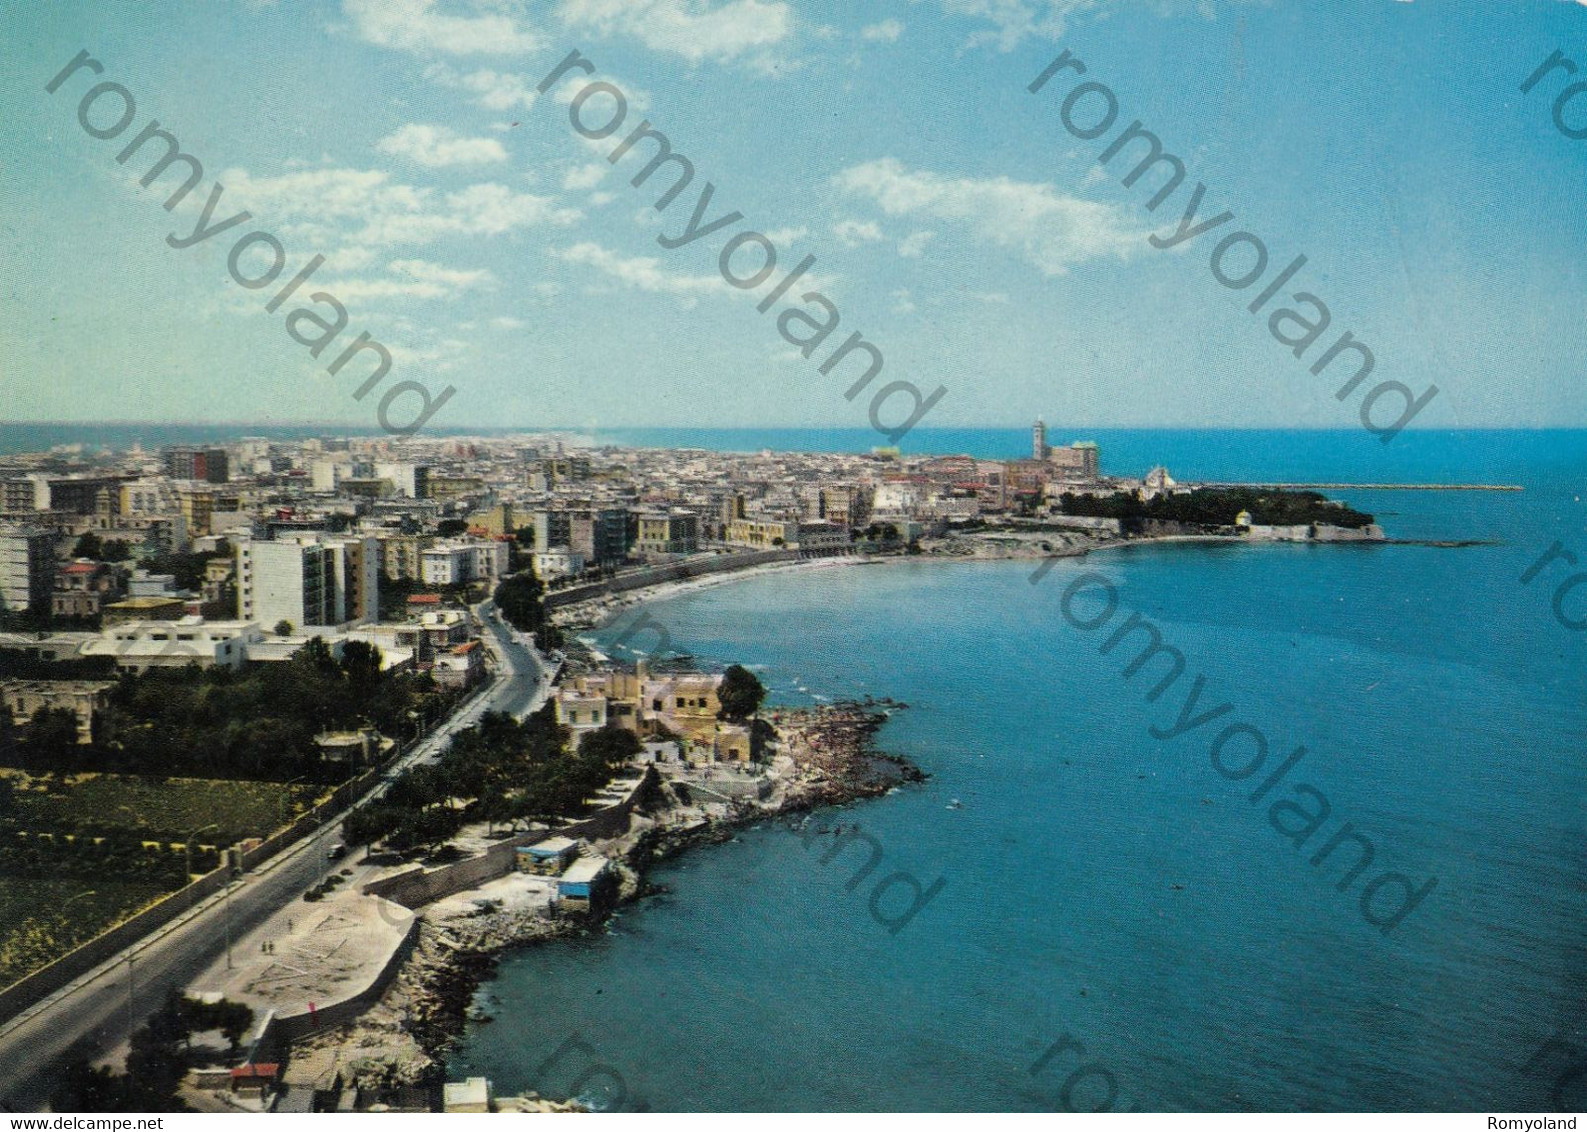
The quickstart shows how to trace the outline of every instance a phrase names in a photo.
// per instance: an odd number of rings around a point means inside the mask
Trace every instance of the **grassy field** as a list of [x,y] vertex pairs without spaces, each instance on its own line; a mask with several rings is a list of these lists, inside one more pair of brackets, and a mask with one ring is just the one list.
[[[215,827],[194,837],[195,845],[222,847],[249,837],[265,837],[301,813],[326,791],[324,787],[244,781],[92,774],[64,777],[32,777],[17,769],[0,768],[15,790],[15,810],[0,830],[30,835],[23,843],[38,844],[37,834],[100,836],[126,831],[168,847],[207,825]],[[108,879],[77,867],[78,876],[16,876],[0,870],[0,988],[123,920],[181,883],[178,879],[166,884],[151,876]],[[195,872],[214,866],[212,853],[193,857]]]
[[15,828],[26,830],[68,830],[79,826],[101,830],[129,830],[156,841],[178,842],[195,829],[213,824],[219,827],[198,838],[206,844],[227,844],[246,837],[264,837],[310,806],[324,788],[300,784],[292,786],[263,782],[114,775],[80,775],[63,780],[32,778],[20,771],[0,768],[16,788]]
[[164,893],[160,885],[72,879],[22,879],[0,875],[0,988],[7,985],[130,916]]

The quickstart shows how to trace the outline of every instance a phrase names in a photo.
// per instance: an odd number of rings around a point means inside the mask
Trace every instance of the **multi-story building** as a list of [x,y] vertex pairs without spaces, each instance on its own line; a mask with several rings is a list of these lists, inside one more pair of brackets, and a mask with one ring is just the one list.
[[568,544],[570,548],[584,555],[588,561],[597,566],[617,565],[626,559],[629,546],[629,512],[624,508],[596,508],[570,511],[569,516],[569,533]]
[[318,534],[298,534],[277,540],[240,539],[235,550],[239,618],[270,626],[285,620],[295,628],[361,623],[378,618],[378,579],[380,558],[376,539]]
[[505,541],[468,539],[440,542],[424,550],[421,555],[421,579],[425,584],[444,586],[493,581],[505,575],[509,567],[510,549]]
[[668,556],[692,554],[698,550],[699,536],[699,521],[696,515],[689,512],[674,511],[670,512],[647,512],[639,514],[637,548],[643,556]]
[[378,539],[381,558],[381,570],[390,578],[397,580],[419,580],[422,575],[422,553],[436,541],[433,536],[409,534],[380,535]]
[[1092,482],[1100,476],[1099,448],[1094,442],[1075,442],[1067,448],[1051,448],[1048,458],[1059,478],[1076,482]]
[[569,513],[541,508],[528,514],[528,526],[534,530],[534,550],[538,553],[543,553],[559,548],[570,547],[571,527]]
[[166,475],[178,480],[195,480],[218,484],[227,482],[229,478],[229,458],[225,449],[187,446],[171,446],[162,450],[162,463]]
[[536,576],[544,581],[582,573],[587,566],[583,555],[568,548],[564,547],[533,554],[533,566]]
[[502,503],[487,509],[472,513],[466,519],[469,530],[495,536],[511,535],[517,528],[514,509],[511,503]]
[[[113,515],[119,508],[120,488],[128,477],[118,476],[33,476],[36,485],[35,509],[89,516],[102,514],[108,509]],[[102,493],[108,493],[112,503],[107,507]]]
[[484,480],[475,476],[437,476],[432,474],[428,477],[426,489],[428,498],[440,501],[463,498],[480,494],[484,489]]
[[851,531],[848,526],[829,522],[798,523],[795,546],[804,554],[823,554],[838,553],[850,547],[852,540]]
[[120,488],[120,512],[123,517],[165,515],[180,512],[181,500],[174,484],[167,479],[141,479],[123,483]]
[[762,550],[789,548],[797,543],[799,522],[792,520],[757,518],[734,519],[727,527],[725,540],[728,544]]
[[608,726],[622,727],[644,738],[659,734],[674,736],[688,749],[690,762],[729,761],[748,762],[752,753],[748,727],[722,720],[718,692],[723,676],[695,672],[652,676],[646,663],[641,663],[635,673],[613,670],[578,675],[559,687],[555,700],[558,722],[578,735]]
[[838,485],[821,488],[819,494],[818,517],[832,523],[848,528],[864,527],[869,521],[872,507],[873,492],[867,487],[852,485]]
[[0,481],[0,511],[13,514],[47,509],[47,498],[45,507],[37,506],[40,489],[39,478],[24,476]]
[[56,566],[54,551],[55,539],[51,533],[31,528],[0,528],[0,612],[48,611],[51,607],[51,596]]
[[527,484],[533,491],[550,491],[562,483],[588,480],[591,476],[591,465],[588,457],[553,457],[539,460],[530,465],[527,474]]
[[55,580],[52,598],[52,613],[62,617],[92,617],[99,614],[104,603],[115,600],[125,588],[125,571],[121,568],[110,564],[84,560],[72,562],[60,570]]
[[189,537],[211,534],[211,518],[215,508],[215,496],[211,491],[186,489],[179,492],[180,510],[186,524]]
[[376,462],[373,476],[390,482],[398,495],[410,499],[428,498],[430,468],[426,465],[407,463],[388,463]]
[[1031,459],[1038,461],[1043,461],[1047,460],[1051,451],[1047,442],[1046,426],[1043,420],[1038,418],[1032,429],[1032,448]]

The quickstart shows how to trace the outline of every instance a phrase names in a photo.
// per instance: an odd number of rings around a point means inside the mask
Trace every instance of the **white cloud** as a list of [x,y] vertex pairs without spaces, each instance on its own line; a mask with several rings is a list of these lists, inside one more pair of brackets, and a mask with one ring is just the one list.
[[1142,248],[1146,232],[1130,225],[1127,212],[1118,207],[1063,195],[1047,184],[1020,182],[1004,177],[985,179],[953,178],[927,171],[912,171],[889,157],[849,168],[834,179],[842,190],[871,199],[889,216],[924,216],[961,223],[981,240],[1015,250],[1048,276],[1062,274],[1075,264],[1106,257],[1124,259]]
[[[1115,0],[938,0],[946,13],[981,19],[992,24],[995,28],[972,34],[967,46],[994,44],[1004,52],[1011,51],[1027,38],[1060,39],[1065,33],[1070,17],[1106,9]],[[1268,0],[1153,0],[1152,8],[1162,16],[1192,13],[1208,19],[1215,18],[1217,3],[1264,3]]]
[[509,15],[490,12],[469,16],[452,15],[437,11],[437,0],[343,0],[343,11],[349,18],[358,37],[377,46],[425,54],[525,54],[539,49],[544,43],[543,38]]
[[856,247],[864,243],[878,242],[884,238],[882,231],[874,222],[865,222],[849,219],[837,223],[831,231],[847,246]]
[[666,272],[656,257],[627,257],[593,242],[582,242],[571,247],[553,250],[551,254],[565,262],[591,267],[630,288],[648,292],[693,297],[703,294],[724,293],[730,289],[719,275],[690,276]]
[[896,42],[901,36],[904,30],[904,24],[896,19],[887,19],[860,29],[860,38],[865,41],[891,43]]
[[343,302],[393,297],[428,299],[452,298],[462,291],[496,283],[495,276],[488,270],[465,270],[451,269],[420,259],[393,260],[389,265],[390,276],[382,278],[351,278],[325,283],[325,290]]
[[491,138],[460,136],[443,127],[409,123],[376,143],[376,148],[385,153],[406,159],[427,168],[487,164],[506,160],[507,152],[500,142]]
[[918,258],[923,254],[925,247],[935,236],[935,231],[916,231],[898,243],[898,254],[903,258]]
[[496,182],[482,183],[443,195],[433,189],[396,182],[386,171],[329,168],[293,172],[276,177],[256,178],[237,168],[221,174],[227,200],[253,212],[260,222],[287,221],[274,229],[286,237],[307,239],[324,247],[342,244],[381,246],[404,243],[424,243],[443,236],[498,236],[525,227],[572,224],[583,216],[578,210],[560,207],[548,197],[516,192]]
[[[616,87],[621,92],[630,111],[644,112],[650,108],[651,102],[649,94],[645,91],[608,74],[599,73],[588,78],[586,82],[604,82]],[[592,98],[587,111],[589,126],[593,128],[602,123],[597,114],[598,109],[608,115],[613,113],[613,101],[608,93],[597,92]],[[552,90],[552,97],[560,104],[569,106],[583,88],[584,82],[561,82]],[[598,139],[594,144],[603,146],[607,144],[604,139]],[[573,72],[573,78],[584,78],[577,72]]]
[[490,326],[495,329],[510,330],[522,329],[526,324],[523,320],[509,316],[501,316],[490,319]]
[[915,313],[917,308],[911,297],[911,292],[907,289],[900,289],[893,292],[892,296],[894,301],[892,309],[894,313],[906,315]]
[[497,111],[532,109],[538,96],[533,86],[524,78],[518,75],[486,69],[461,74],[445,64],[430,65],[422,74],[425,79],[449,88],[463,90],[472,94],[476,103],[484,108]]
[[617,199],[616,194],[605,191],[590,194],[589,202],[592,207],[603,207]]
[[791,245],[804,239],[809,235],[808,227],[798,226],[767,231],[763,233],[775,246],[781,248]]
[[594,188],[604,177],[610,168],[610,164],[605,162],[597,162],[580,166],[569,170],[563,178],[563,190],[568,191],[581,191]]
[[707,0],[561,0],[557,14],[567,26],[607,36],[619,33],[634,36],[651,49],[675,54],[695,63],[703,60],[732,61],[753,53],[762,53],[787,39],[793,32],[794,14],[786,0],[733,0],[713,5]]

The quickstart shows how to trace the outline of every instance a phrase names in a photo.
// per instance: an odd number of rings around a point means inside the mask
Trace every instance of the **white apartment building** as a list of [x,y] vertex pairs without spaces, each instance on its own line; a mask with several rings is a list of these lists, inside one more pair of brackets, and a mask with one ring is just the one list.
[[586,560],[583,553],[566,548],[544,551],[533,554],[533,564],[536,576],[543,581],[548,581],[558,578],[582,573],[586,567]]
[[0,612],[24,612],[31,608],[49,609],[55,571],[54,537],[46,532],[29,528],[0,528]]
[[378,620],[378,582],[380,558],[376,539],[303,532],[272,541],[243,539],[236,544],[236,578],[239,618],[271,627],[285,620],[297,630],[312,626],[332,626]]
[[424,549],[421,553],[421,579],[425,584],[438,586],[457,585],[478,581],[493,581],[505,575],[509,566],[509,547],[504,541],[468,539],[446,541]]

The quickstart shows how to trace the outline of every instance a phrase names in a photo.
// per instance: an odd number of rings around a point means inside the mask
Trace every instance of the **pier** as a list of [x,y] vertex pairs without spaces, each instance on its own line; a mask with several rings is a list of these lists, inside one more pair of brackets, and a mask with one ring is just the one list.
[[1240,488],[1278,490],[1324,489],[1426,491],[1472,491],[1521,492],[1525,488],[1520,485],[1488,484],[1389,483],[1370,482],[1362,483],[1333,482],[1207,482],[1193,485],[1197,487],[1223,489]]

